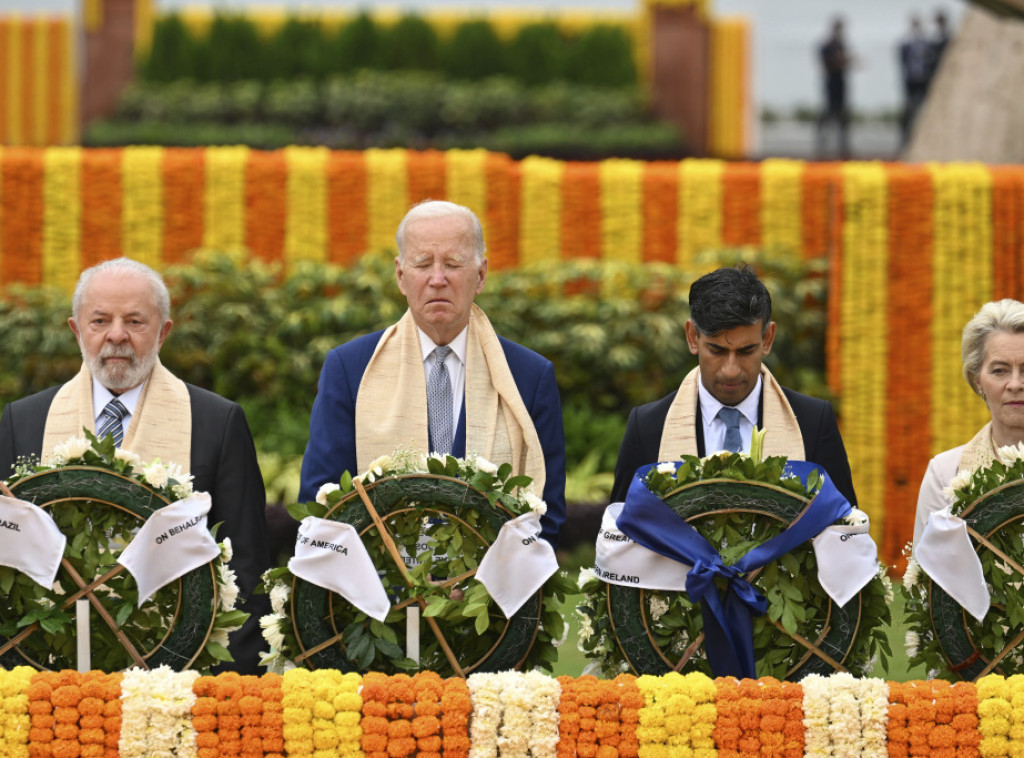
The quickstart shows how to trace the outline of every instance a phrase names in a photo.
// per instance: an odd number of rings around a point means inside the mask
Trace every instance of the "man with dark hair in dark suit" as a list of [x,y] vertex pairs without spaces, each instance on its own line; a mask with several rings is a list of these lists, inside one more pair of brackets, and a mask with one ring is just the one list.
[[617,462],[611,500],[623,501],[636,470],[645,464],[679,459],[682,454],[702,456],[725,449],[748,453],[752,429],[765,429],[764,453],[813,462],[824,468],[840,492],[855,506],[856,500],[849,464],[831,403],[781,387],[761,361],[771,350],[777,326],[771,319],[771,296],[750,266],[719,269],[696,280],[689,290],[690,317],[685,326],[688,347],[698,358],[698,366],[686,376],[679,390],[659,400],[631,410]]
[[160,274],[142,263],[124,258],[106,261],[83,272],[76,287],[69,324],[84,356],[81,371],[68,382],[6,405],[0,422],[0,477],[9,476],[19,457],[32,456],[45,461],[59,443],[82,434],[84,428],[97,432],[116,423],[120,447],[139,456],[144,463],[157,459],[166,465],[176,464],[193,475],[193,489],[211,494],[208,524],[221,524],[217,537],[231,539],[233,554],[230,566],[236,573],[239,587],[238,608],[252,614],[244,626],[231,635],[229,648],[236,662],[226,667],[248,674],[259,674],[259,652],[264,646],[259,627],[259,615],[270,611],[265,596],[253,597],[253,591],[270,562],[265,515],[265,492],[252,438],[242,407],[211,392],[182,382],[159,363],[159,351],[172,326],[169,294]]

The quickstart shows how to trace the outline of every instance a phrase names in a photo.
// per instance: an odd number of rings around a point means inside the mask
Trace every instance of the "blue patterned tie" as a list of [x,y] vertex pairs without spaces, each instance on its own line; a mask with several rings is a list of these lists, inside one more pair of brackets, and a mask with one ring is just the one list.
[[116,398],[114,398],[103,408],[102,423],[97,435],[101,440],[108,434],[112,435],[115,447],[120,447],[123,439],[123,418],[128,415],[127,408]]
[[449,346],[437,346],[433,352],[434,363],[430,372],[427,383],[428,420],[433,452],[448,454],[452,451],[453,439],[453,404],[451,380],[444,360],[451,351]]
[[722,406],[717,416],[726,424],[726,432],[723,444],[725,450],[732,452],[742,452],[742,440],[739,427],[740,412],[735,408]]

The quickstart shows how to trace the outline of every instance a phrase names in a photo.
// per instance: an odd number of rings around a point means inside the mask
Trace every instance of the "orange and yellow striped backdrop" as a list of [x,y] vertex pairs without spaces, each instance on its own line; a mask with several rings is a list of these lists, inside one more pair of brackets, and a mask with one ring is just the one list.
[[72,144],[78,140],[78,86],[76,68],[76,48],[73,22],[69,16],[31,16],[5,15],[0,18],[0,145],[47,145]]
[[983,301],[1024,295],[1024,168],[956,164],[927,166],[874,163],[809,163],[774,158],[758,164],[714,160],[566,162],[534,157],[519,162],[485,150],[416,152],[400,149],[351,152],[295,147],[269,153],[237,147],[190,149],[141,147],[109,150],[8,148],[0,150],[0,286],[15,282],[55,285],[69,291],[81,267],[123,253],[159,266],[185,260],[195,248],[247,249],[263,260],[350,262],[368,249],[390,248],[396,224],[410,204],[428,197],[450,199],[473,207],[483,219],[492,266],[501,270],[542,260],[588,257],[633,262],[665,261],[699,272],[701,252],[727,246],[758,246],[763,256],[786,260],[826,257],[831,263],[827,354],[828,380],[839,401],[842,427],[862,508],[869,512],[886,559],[894,562],[911,534],[917,489],[929,456],[968,440],[988,414],[960,377],[959,338],[961,328]]

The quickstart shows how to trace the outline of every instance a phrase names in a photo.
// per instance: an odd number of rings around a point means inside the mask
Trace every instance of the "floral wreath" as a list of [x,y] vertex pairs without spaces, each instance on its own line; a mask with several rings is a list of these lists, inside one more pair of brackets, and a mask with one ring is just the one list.
[[76,669],[76,620],[71,610],[72,598],[90,595],[94,605],[103,609],[89,614],[92,668],[113,672],[139,665],[206,671],[216,664],[234,660],[227,650],[229,633],[241,627],[250,614],[235,609],[239,590],[234,571],[228,567],[233,554],[229,538],[219,543],[220,556],[154,592],[140,607],[135,579],[117,564],[118,556],[152,512],[192,494],[192,476],[176,465],[166,465],[157,460],[146,464],[133,452],[115,447],[111,435],[99,439],[86,429],[83,436],[71,438],[56,446],[50,458],[40,464],[32,457],[21,457],[6,484],[12,495],[45,508],[67,539],[62,566],[52,588],[44,588],[13,568],[0,565],[0,665],[7,667],[29,663],[40,669]]
[[[874,656],[890,654],[884,628],[889,623],[892,586],[881,563],[878,574],[845,606],[838,608],[818,582],[816,555],[808,542],[768,565],[751,581],[768,599],[767,613],[753,619],[753,640],[757,674],[782,680],[835,669],[830,661],[794,641],[798,637],[812,645],[829,648],[830,659],[856,675],[867,675],[874,665]],[[815,471],[804,486],[799,477],[785,474],[786,458],[779,455],[762,459],[756,443],[750,455],[723,452],[702,458],[682,455],[682,465],[663,463],[650,469],[645,480],[648,487],[720,551],[724,563],[732,564],[751,549],[786,530],[821,485]],[[703,624],[700,606],[690,601],[685,592],[656,591],[605,584],[591,568],[581,570],[578,583],[584,598],[576,610],[581,618],[579,648],[591,661],[586,671],[607,677],[634,669],[639,673],[658,674],[673,669],[714,675],[703,651]],[[856,508],[841,523],[863,523],[867,516]]]
[[[352,477],[346,472],[338,483],[324,484],[314,502],[289,505],[289,512],[297,521],[312,515],[355,525],[391,599],[392,608],[383,622],[372,619],[337,595],[294,576],[286,566],[266,571],[261,590],[269,594],[273,612],[260,620],[263,634],[271,649],[261,662],[276,672],[297,662],[310,667],[383,672],[434,670],[446,676],[499,669],[544,667],[550,670],[567,626],[559,610],[561,601],[575,589],[563,571],[557,571],[513,617],[507,620],[484,586],[473,574],[504,522],[531,511],[545,513],[546,503],[527,489],[531,478],[511,475],[511,464],[497,465],[478,456],[464,458],[400,451],[373,461],[366,472],[355,477],[376,504],[381,522],[403,555],[407,571],[401,571],[384,546],[380,531],[367,514]],[[419,664],[407,657],[402,645],[406,631],[406,608],[416,597],[426,602],[422,615],[433,633],[422,634]],[[445,645],[456,642],[459,672]]]
[[906,647],[911,666],[924,665],[930,678],[964,679],[973,680],[989,672],[1008,676],[1024,673],[1024,586],[1024,443],[998,448],[996,460],[986,466],[960,472],[943,491],[950,504],[950,513],[964,519],[976,549],[991,600],[990,609],[983,622],[964,612],[956,602],[928,577],[912,554],[912,545],[908,542],[903,551],[908,563],[903,579],[907,622]]

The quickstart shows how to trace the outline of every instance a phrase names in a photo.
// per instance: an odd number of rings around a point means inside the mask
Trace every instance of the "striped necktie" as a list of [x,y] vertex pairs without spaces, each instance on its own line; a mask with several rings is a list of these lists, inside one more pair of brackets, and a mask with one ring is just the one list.
[[129,414],[126,408],[117,398],[113,398],[103,409],[102,422],[97,435],[100,439],[104,438],[108,434],[112,435],[115,447],[120,447],[123,439],[123,418]]

